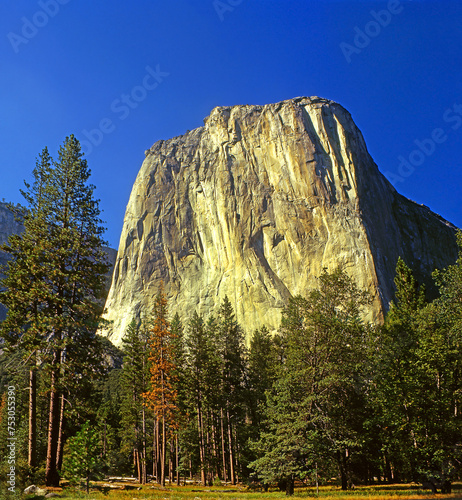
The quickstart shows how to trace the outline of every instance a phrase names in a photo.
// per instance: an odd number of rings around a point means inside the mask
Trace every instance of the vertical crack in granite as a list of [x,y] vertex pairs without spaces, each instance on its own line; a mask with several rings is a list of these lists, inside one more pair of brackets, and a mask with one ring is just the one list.
[[303,294],[316,285],[316,278],[325,266],[329,270],[341,263],[359,286],[370,290],[374,301],[364,317],[369,320],[380,321],[393,295],[393,278],[397,256],[402,256],[420,277],[429,276],[433,269],[454,262],[457,253],[453,226],[428,210],[400,196],[383,176],[368,153],[363,137],[347,111],[337,103],[317,97],[302,97],[264,106],[216,107],[204,121],[205,125],[184,135],[154,144],[148,151],[132,190],[126,212],[112,285],[106,304],[106,318],[114,322],[104,333],[119,345],[132,318],[151,315],[154,298],[163,279],[171,310],[186,319],[195,311],[208,314],[227,295],[248,335],[263,324],[273,331],[279,327],[282,307],[291,295]]

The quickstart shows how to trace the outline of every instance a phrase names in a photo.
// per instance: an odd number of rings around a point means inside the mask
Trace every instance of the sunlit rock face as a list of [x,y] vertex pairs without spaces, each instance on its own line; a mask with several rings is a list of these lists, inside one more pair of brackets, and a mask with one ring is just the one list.
[[263,106],[216,107],[205,120],[205,125],[182,136],[155,143],[148,151],[132,190],[126,211],[112,283],[106,306],[106,318],[113,322],[105,332],[115,344],[120,344],[131,318],[150,317],[154,299],[163,280],[171,313],[177,312],[185,320],[195,311],[203,313],[214,311],[226,294],[231,301],[239,320],[249,337],[257,327],[265,325],[273,332],[279,327],[282,308],[290,296],[306,294],[324,268],[331,270],[341,264],[358,285],[370,291],[374,301],[364,315],[367,320],[381,321],[392,297],[395,266],[399,255],[422,277],[454,261],[456,254],[454,227],[424,206],[420,206],[400,196],[380,172],[368,152],[361,133],[346,110],[337,103],[317,97],[303,97]]

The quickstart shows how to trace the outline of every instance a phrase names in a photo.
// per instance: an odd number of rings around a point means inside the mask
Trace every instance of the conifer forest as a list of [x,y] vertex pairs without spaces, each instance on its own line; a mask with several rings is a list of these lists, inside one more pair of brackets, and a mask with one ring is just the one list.
[[290,496],[298,483],[322,484],[335,478],[340,489],[377,482],[432,482],[447,493],[462,474],[462,233],[458,232],[459,258],[452,266],[433,272],[433,290],[426,290],[402,258],[396,263],[395,296],[382,325],[364,322],[362,311],[372,298],[357,286],[342,267],[321,272],[315,287],[287,300],[278,332],[269,332],[265,327],[249,333],[237,320],[230,299],[224,297],[205,315],[177,310],[160,286],[150,314],[131,322],[119,347],[99,335],[108,268],[104,251],[104,230],[88,167],[74,135],[65,140],[55,161],[45,148],[39,156],[33,174],[34,182],[23,187],[24,206],[10,207],[25,228],[21,234],[11,236],[2,249],[10,259],[2,271],[0,302],[8,308],[7,318],[0,324],[2,347],[0,359],[0,473],[5,478],[10,469],[11,436],[15,438],[16,482],[58,486],[61,480],[89,482],[109,476],[135,476],[142,485],[148,482],[183,484],[193,479],[203,485],[244,483],[278,487]]

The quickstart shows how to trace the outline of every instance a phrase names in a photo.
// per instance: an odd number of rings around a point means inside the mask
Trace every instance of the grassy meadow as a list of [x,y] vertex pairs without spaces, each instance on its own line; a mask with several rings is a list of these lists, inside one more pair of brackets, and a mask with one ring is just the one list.
[[[157,485],[146,485],[141,487],[137,484],[126,486],[126,490],[104,488],[104,483],[93,484],[89,495],[84,491],[72,488],[67,488],[56,491],[60,498],[71,500],[77,499],[94,500],[190,500],[218,500],[222,499],[235,500],[280,500],[289,498],[284,493],[273,489],[268,492],[252,491],[243,486],[214,487],[204,487],[199,485],[191,486],[167,486],[163,488]],[[361,486],[349,491],[345,492],[336,486],[320,486],[318,496],[314,487],[302,487],[296,488],[293,498],[318,498],[322,500],[384,500],[445,499],[462,499],[462,483],[455,483],[452,494],[432,494],[430,490],[422,490],[419,485],[413,484],[387,485]],[[45,497],[29,495],[26,500],[40,500]]]

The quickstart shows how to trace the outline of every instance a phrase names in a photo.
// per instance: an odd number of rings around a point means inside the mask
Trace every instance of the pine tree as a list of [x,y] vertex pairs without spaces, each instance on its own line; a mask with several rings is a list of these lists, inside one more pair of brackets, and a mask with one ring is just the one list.
[[68,448],[68,452],[64,460],[64,476],[74,482],[78,482],[82,476],[86,478],[86,492],[89,493],[90,479],[97,474],[102,466],[100,455],[100,438],[97,431],[91,427],[91,423],[87,421],[82,427],[80,431],[73,437],[69,439]]
[[395,299],[390,305],[390,310],[387,316],[387,321],[390,325],[395,319],[400,322],[406,321],[410,321],[416,311],[422,308],[426,305],[425,292],[425,286],[418,283],[413,274],[413,271],[407,266],[400,256],[397,262],[394,281],[396,289],[395,295]]
[[143,395],[148,389],[149,374],[148,361],[148,336],[146,329],[132,320],[123,339],[123,367],[122,374],[124,390],[122,402],[122,446],[125,451],[127,447],[133,451],[135,466],[140,483],[145,484],[147,480],[147,450],[146,441],[147,437],[146,426],[146,408]]
[[413,275],[412,271],[400,258],[397,263],[395,280],[396,294],[386,318],[385,324],[381,328],[372,353],[373,359],[373,388],[372,393],[378,419],[378,426],[383,429],[382,435],[384,459],[387,464],[387,474],[389,481],[400,477],[392,477],[391,466],[405,477],[414,480],[418,480],[417,472],[419,460],[419,409],[427,406],[427,397],[422,394],[421,386],[423,382],[418,360],[419,336],[419,313],[425,305],[424,288],[419,286]]
[[456,263],[443,270],[434,272],[433,276],[439,288],[440,296],[437,302],[441,313],[441,317],[445,319],[445,324],[456,336],[462,332],[462,240],[462,231],[458,229],[457,236],[457,240],[459,249],[458,256]]
[[[28,204],[27,208],[15,210],[26,228],[21,235],[13,236],[3,250],[11,256],[3,284],[5,288],[0,300],[8,309],[8,315],[2,326],[2,336],[10,350],[23,349],[32,361],[31,371],[35,369],[34,360],[38,358],[50,376],[50,401],[46,474],[46,485],[58,486],[65,401],[63,387],[67,372],[72,371],[74,377],[88,366],[87,352],[98,352],[98,343],[95,336],[101,306],[99,300],[103,293],[107,269],[102,237],[104,230],[100,223],[98,201],[93,198],[94,186],[88,183],[90,172],[81,152],[80,145],[75,136],[69,136],[60,148],[57,161],[53,161],[45,148],[33,172],[34,182],[22,193]],[[31,375],[31,405],[33,407],[34,379]],[[31,432],[33,437],[34,414],[31,410]],[[81,345],[85,343],[87,348],[83,354]]]
[[220,355],[221,373],[220,387],[221,423],[226,428],[225,439],[222,434],[222,448],[225,440],[227,441],[227,446],[229,470],[229,475],[232,484],[236,484],[237,472],[238,451],[241,444],[241,432],[244,426],[245,418],[245,390],[244,392],[246,373],[246,350],[243,331],[235,318],[234,312],[229,299],[225,296],[219,310],[218,320],[217,339],[218,351]]
[[207,336],[207,332],[205,327],[203,318],[194,312],[189,322],[185,342],[187,350],[186,367],[186,375],[188,383],[188,399],[186,403],[189,408],[189,414],[194,416],[194,425],[196,432],[192,434],[197,441],[193,443],[189,442],[185,443],[188,450],[191,462],[197,442],[198,447],[199,463],[202,484],[206,486],[206,480],[208,469],[208,461],[206,455],[206,421],[207,407],[210,400],[209,371],[211,368],[211,346]]
[[175,430],[175,439],[174,450],[175,462],[174,466],[176,477],[176,483],[180,486],[180,433],[182,425],[185,425],[187,421],[187,397],[186,393],[187,389],[186,356],[186,350],[183,325],[177,312],[171,322],[170,328],[172,339],[172,347],[173,363],[174,367],[172,371],[172,380],[173,388],[177,396],[177,427]]
[[171,437],[177,423],[177,393],[174,386],[173,377],[175,369],[173,349],[174,338],[168,320],[167,302],[162,285],[154,303],[154,319],[150,334],[149,344],[150,348],[149,356],[150,368],[150,390],[143,394],[147,404],[153,411],[161,430],[160,465],[160,485],[165,486],[165,473],[167,442],[167,436]]
[[[425,302],[423,290],[413,276],[412,272],[400,258],[396,270],[396,297],[374,344],[372,354],[373,363],[371,397],[376,409],[375,427],[381,429],[380,435],[385,460],[386,474],[390,481],[403,479],[431,481],[436,492],[436,482],[442,482],[444,491],[449,493],[451,476],[460,469],[461,454],[459,445],[462,420],[459,414],[461,386],[460,337],[461,312],[460,303],[462,257],[455,265],[434,273],[440,292],[440,297],[430,305]],[[459,244],[462,239],[459,234]]]
[[248,377],[249,393],[248,397],[252,424],[252,429],[254,436],[259,434],[264,419],[264,408],[266,400],[266,392],[272,388],[277,376],[278,361],[276,344],[277,340],[272,337],[265,326],[256,330],[250,341],[248,365]]
[[220,355],[218,335],[218,322],[212,314],[205,322],[203,317],[194,312],[188,323],[185,333],[184,344],[185,348],[184,389],[182,393],[182,404],[185,417],[182,431],[183,469],[189,469],[191,475],[199,471],[203,485],[211,484],[214,478],[226,478],[226,464],[225,435],[226,425],[221,404],[222,399],[220,386],[222,365]]
[[47,335],[48,329],[43,323],[43,309],[50,292],[48,284],[44,280],[45,276],[42,264],[44,256],[53,250],[47,238],[46,211],[46,188],[52,160],[46,147],[39,156],[33,174],[35,181],[32,186],[26,184],[27,192],[22,192],[29,206],[27,210],[23,207],[9,206],[18,221],[23,222],[25,229],[23,234],[10,236],[8,244],[3,246],[2,250],[10,255],[11,259],[6,270],[6,277],[1,281],[6,290],[1,295],[0,302],[10,309],[7,317],[1,326],[1,332],[5,342],[7,351],[23,351],[30,366],[29,387],[29,438],[28,461],[30,469],[35,470],[37,453],[36,446],[36,360]]
[[457,236],[459,254],[456,263],[443,270],[434,272],[433,276],[439,289],[440,296],[432,303],[416,311],[412,325],[416,343],[412,358],[415,364],[406,379],[412,377],[416,384],[416,388],[410,399],[414,407],[412,423],[416,438],[417,448],[414,454],[418,463],[418,475],[435,483],[442,483],[442,493],[449,493],[451,486],[450,482],[461,470],[462,453],[461,448],[462,416],[460,412],[462,401],[461,393],[462,381],[462,364],[460,355],[462,346],[462,234],[459,229]]
[[279,480],[288,494],[293,494],[295,478],[304,479],[320,466],[328,478],[332,472],[333,463],[338,466],[343,490],[347,488],[350,480],[350,462],[360,448],[365,390],[361,367],[365,354],[365,329],[359,317],[361,307],[368,302],[368,296],[355,285],[342,269],[338,268],[329,274],[325,269],[319,280],[319,289],[309,291],[306,299],[299,296],[291,299],[283,312],[282,331],[282,340],[284,348],[284,361],[280,366],[277,380],[272,391],[268,395],[268,429],[254,447],[261,456],[251,465],[265,481]]

